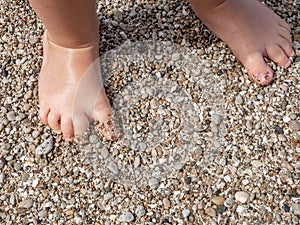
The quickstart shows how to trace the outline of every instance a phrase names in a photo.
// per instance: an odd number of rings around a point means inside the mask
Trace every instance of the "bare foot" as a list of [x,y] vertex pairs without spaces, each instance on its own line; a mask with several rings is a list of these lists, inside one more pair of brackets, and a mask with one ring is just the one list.
[[115,135],[113,131],[112,125],[109,120],[111,115],[111,108],[105,92],[101,78],[100,64],[98,54],[98,39],[86,46],[75,48],[69,48],[57,45],[51,39],[46,31],[44,37],[43,45],[44,55],[42,67],[39,77],[39,90],[40,110],[39,115],[42,122],[50,126],[57,133],[62,133],[65,140],[69,140],[75,135],[83,133],[88,127],[90,122],[95,119],[99,121],[101,129],[100,133],[105,139],[110,140],[115,139]]
[[272,11],[257,0],[214,0],[208,1],[190,0],[195,12],[207,27],[210,29],[228,45],[239,60],[246,68],[250,77],[257,83],[263,85],[269,84],[273,78],[273,71],[265,62],[264,57],[268,57],[280,66],[286,68],[290,66],[291,62],[289,58],[295,54],[292,48],[291,31],[289,25]]

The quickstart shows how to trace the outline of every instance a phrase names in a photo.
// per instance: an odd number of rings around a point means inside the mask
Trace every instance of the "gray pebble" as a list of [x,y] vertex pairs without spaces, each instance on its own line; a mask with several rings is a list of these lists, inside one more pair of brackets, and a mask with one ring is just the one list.
[[15,121],[16,119],[16,113],[13,111],[11,111],[7,113],[7,119],[10,121]]
[[104,196],[104,201],[107,201],[113,198],[114,196],[110,191],[108,194],[107,192]]
[[183,209],[182,213],[183,217],[187,218],[190,214],[190,209]]
[[115,162],[111,161],[108,166],[108,168],[112,173],[117,174],[119,173],[119,170],[117,164]]
[[139,205],[137,209],[136,208],[136,213],[137,217],[141,217],[145,215],[146,212],[144,206],[143,205]]
[[19,204],[19,208],[23,208],[28,209],[32,207],[33,205],[33,200],[29,198],[27,199],[26,199],[20,202]]
[[172,56],[172,60],[175,61],[177,61],[181,59],[181,54],[179,53],[174,53]]
[[26,116],[24,113],[19,113],[16,117],[16,121],[20,121],[23,120]]
[[234,200],[232,198],[228,198],[223,202],[225,203],[223,203],[225,207],[230,208],[234,205]]
[[151,189],[157,189],[159,186],[159,180],[155,178],[150,178],[148,183]]
[[300,215],[300,204],[292,203],[291,202],[291,206],[293,210],[293,213],[296,215]]
[[45,139],[43,143],[39,145],[36,149],[36,155],[38,155],[39,156],[48,154],[53,148],[53,138],[54,137],[50,136],[46,139]]
[[141,160],[140,156],[136,156],[134,162],[134,168],[138,168],[140,166]]
[[300,129],[300,125],[299,121],[295,120],[290,121],[290,125],[289,123],[291,129],[295,131],[299,131]]
[[38,214],[38,217],[41,218],[41,219],[46,217],[46,215],[47,215],[45,210],[41,210]]
[[17,173],[21,168],[21,165],[18,163],[14,163],[14,169]]
[[134,219],[134,217],[132,213],[128,211],[126,212],[119,217],[118,221],[121,222],[132,222]]
[[96,144],[99,140],[97,135],[91,135],[89,138],[89,142],[92,144]]

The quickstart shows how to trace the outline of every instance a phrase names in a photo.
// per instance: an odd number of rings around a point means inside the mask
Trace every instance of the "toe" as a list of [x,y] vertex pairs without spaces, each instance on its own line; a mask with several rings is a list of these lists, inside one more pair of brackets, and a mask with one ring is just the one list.
[[279,66],[287,68],[291,63],[291,61],[288,57],[283,49],[278,45],[271,45],[271,46],[266,48],[266,52],[267,52],[269,58],[279,65]]
[[284,28],[290,33],[291,33],[291,29],[289,25],[282,19],[280,19],[279,24],[280,26]]
[[57,113],[53,110],[51,110],[48,115],[48,124],[56,133],[60,133],[61,128],[60,123],[60,114]]
[[73,122],[74,128],[74,134],[75,136],[83,134],[88,128],[89,126],[90,121],[86,115],[84,114],[79,114],[81,115],[74,116]]
[[290,32],[288,32],[285,28],[281,27],[279,29],[279,33],[280,37],[284,38],[285,39],[289,42],[290,45],[292,45],[292,38]]
[[66,141],[70,141],[71,139],[74,135],[73,123],[71,118],[65,116],[61,118],[61,128],[63,135],[63,136]]
[[39,117],[42,123],[46,125],[48,125],[48,115],[50,111],[50,109],[48,108],[41,107],[39,111]]
[[294,56],[295,53],[291,45],[288,40],[287,40],[284,38],[280,38],[279,43],[279,44],[281,48],[286,54],[289,58],[290,57]]
[[249,54],[247,58],[243,61],[242,62],[248,71],[250,78],[252,78],[255,83],[262,85],[266,85],[270,83],[272,81],[273,77],[273,73],[272,69],[268,66],[264,60],[262,53],[258,52],[256,52],[252,54]]

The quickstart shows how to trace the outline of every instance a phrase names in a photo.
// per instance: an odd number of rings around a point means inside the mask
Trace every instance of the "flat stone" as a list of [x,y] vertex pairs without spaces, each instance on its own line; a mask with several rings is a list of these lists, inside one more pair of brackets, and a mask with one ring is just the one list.
[[295,215],[300,215],[300,204],[292,203],[291,204],[292,210]]
[[170,209],[171,205],[171,203],[169,199],[165,198],[163,200],[163,205],[165,210],[166,208],[166,210]]
[[183,217],[187,218],[190,214],[190,209],[183,209],[182,212]]
[[29,198],[27,199],[26,199],[20,202],[19,204],[19,208],[29,209],[30,208],[33,206],[33,200]]
[[42,144],[39,145],[36,149],[36,155],[40,156],[48,154],[53,148],[53,138],[54,137],[50,136],[48,138],[44,140]]
[[225,200],[226,199],[222,196],[216,196],[211,199],[214,204],[219,205],[217,206],[223,205],[223,204]]
[[136,213],[137,217],[141,217],[145,215],[146,212],[144,206],[143,205],[139,205],[136,210]]
[[132,213],[128,211],[126,212],[119,217],[118,221],[121,222],[128,222],[126,223],[131,222],[134,220],[134,217]]
[[207,208],[205,211],[206,214],[212,217],[216,217],[216,212],[214,208]]

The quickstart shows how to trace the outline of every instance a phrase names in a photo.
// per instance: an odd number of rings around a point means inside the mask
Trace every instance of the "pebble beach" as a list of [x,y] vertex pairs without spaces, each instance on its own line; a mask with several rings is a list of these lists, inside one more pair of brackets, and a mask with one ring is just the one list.
[[38,116],[38,76],[42,60],[42,37],[44,28],[27,1],[0,0],[0,213],[0,225],[33,224],[70,225],[78,224],[105,225],[127,224],[146,225],[164,224],[177,225],[213,225],[222,224],[247,225],[254,224],[295,225],[300,224],[300,35],[300,0],[263,1],[291,26],[295,56],[292,64],[287,70],[269,62],[275,73],[274,80],[269,86],[259,86],[249,79],[245,70],[225,44],[208,30],[195,15],[186,1],[164,0],[109,1],[97,0],[97,11],[99,20],[100,50],[103,83],[114,111],[113,122],[119,133],[119,140],[112,142],[103,141],[93,125],[82,135],[69,142],[64,141],[62,137],[40,122]]

